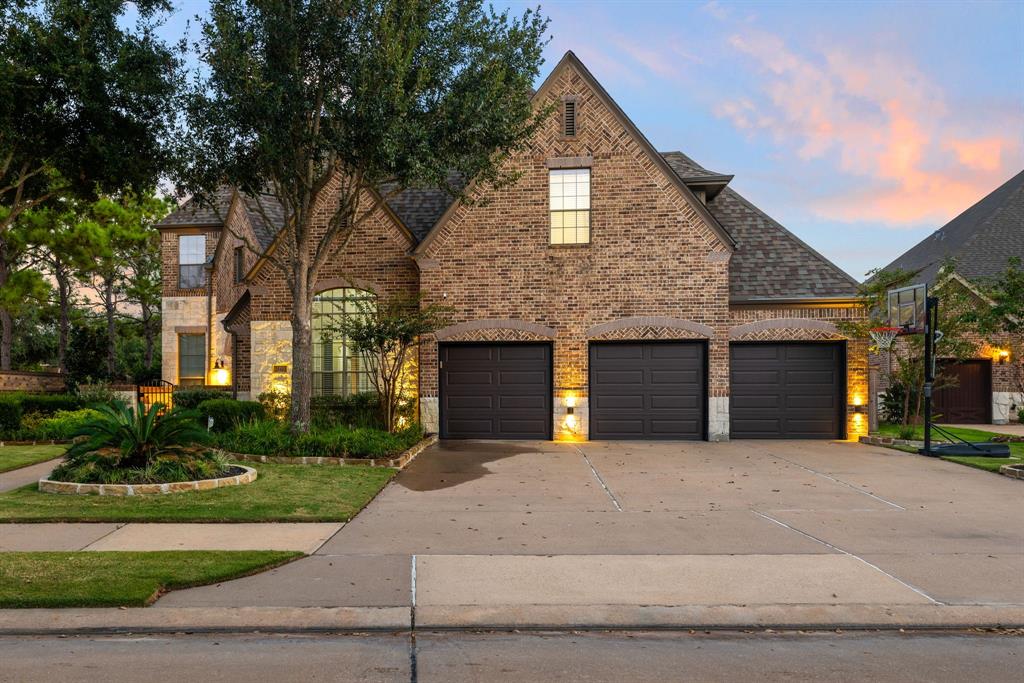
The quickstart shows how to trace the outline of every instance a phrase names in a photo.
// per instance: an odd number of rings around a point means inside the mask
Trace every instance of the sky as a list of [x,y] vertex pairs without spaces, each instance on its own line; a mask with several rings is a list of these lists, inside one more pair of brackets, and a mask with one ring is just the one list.
[[[567,50],[573,50],[659,151],[680,150],[711,171],[736,175],[730,185],[821,253],[859,280],[871,268],[883,266],[1024,168],[1024,2],[739,2],[698,0],[693,2],[551,0],[538,4],[551,21],[541,81]],[[161,28],[168,41],[182,37],[188,18],[205,11],[206,0],[177,0],[177,13]],[[494,2],[518,14],[538,2]]]

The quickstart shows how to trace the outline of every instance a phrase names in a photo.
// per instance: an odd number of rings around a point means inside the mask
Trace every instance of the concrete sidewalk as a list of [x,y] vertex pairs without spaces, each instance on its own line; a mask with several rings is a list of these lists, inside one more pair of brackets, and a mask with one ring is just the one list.
[[289,550],[312,554],[345,525],[338,523],[249,523],[227,524],[123,523],[44,523],[40,524],[0,524],[0,551],[153,551],[176,550]]
[[34,483],[50,474],[57,465],[63,460],[62,456],[54,459],[8,471],[0,474],[0,492],[16,489]]

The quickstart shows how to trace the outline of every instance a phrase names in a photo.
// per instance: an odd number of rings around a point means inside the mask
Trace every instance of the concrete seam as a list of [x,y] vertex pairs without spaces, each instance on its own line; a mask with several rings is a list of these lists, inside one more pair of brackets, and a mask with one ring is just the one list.
[[609,488],[584,451],[575,445],[574,449],[582,456],[597,480],[604,490],[612,502],[618,512],[624,512],[618,500]]
[[910,584],[887,572],[876,565],[852,553],[774,518],[755,509],[750,509],[753,513],[765,519],[836,551],[859,561],[925,598],[935,605],[944,605],[944,603],[935,599],[920,589]]
[[770,453],[766,457],[771,457],[785,462],[800,468],[811,473],[847,487],[858,493],[868,496],[897,509],[901,511],[906,511],[906,508],[886,499],[861,489],[849,483],[824,473],[777,455]]
[[100,537],[95,539],[79,550],[82,551],[86,551],[92,546],[114,533],[127,526],[130,523],[118,523],[116,527]]
[[320,543],[313,549],[307,555],[313,555],[317,553],[324,545],[335,537],[339,533],[346,527],[346,523],[342,522],[338,528],[331,534]]

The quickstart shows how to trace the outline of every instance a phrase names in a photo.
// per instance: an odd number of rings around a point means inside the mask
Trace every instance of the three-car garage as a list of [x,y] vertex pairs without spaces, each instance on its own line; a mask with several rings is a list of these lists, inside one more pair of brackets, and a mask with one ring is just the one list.
[[[591,341],[588,350],[589,439],[596,440],[699,440],[708,438],[708,342],[703,340],[667,341]],[[846,348],[844,342],[735,342],[730,345],[729,431],[732,439],[837,439],[845,436],[846,384]],[[554,428],[553,345],[549,342],[530,343],[444,343],[439,346],[439,380],[440,436],[444,438],[503,439],[552,439]]]

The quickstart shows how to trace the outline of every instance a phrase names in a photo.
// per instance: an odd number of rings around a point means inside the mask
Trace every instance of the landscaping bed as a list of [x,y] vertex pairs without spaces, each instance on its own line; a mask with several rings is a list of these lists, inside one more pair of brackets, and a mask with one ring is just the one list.
[[47,478],[38,480],[38,490],[45,493],[77,495],[128,496],[177,493],[193,491],[203,491],[252,483],[257,479],[257,473],[255,469],[243,466],[230,465],[215,478],[197,480],[160,483],[113,484],[107,483],[79,483]]
[[0,552],[0,608],[133,607],[150,605],[166,591],[205,585],[238,578],[273,568],[303,556],[300,552],[282,551],[160,551],[152,552]]
[[17,469],[60,457],[66,449],[62,446],[56,445],[13,445],[9,446],[0,446],[0,473]]
[[316,467],[269,464],[259,465],[258,479],[250,484],[206,491],[185,492],[170,496],[134,496],[126,497],[54,495],[40,492],[34,484],[0,494],[0,522],[105,522],[118,521],[187,522],[348,522],[396,475],[396,469],[379,467]]
[[[979,429],[967,428],[943,427],[947,431],[965,440],[978,442],[997,441],[1006,441],[1012,455],[1008,458],[997,458],[966,456],[943,456],[941,459],[963,465],[992,472],[1000,473],[1002,466],[1024,464],[1024,442],[1016,441],[1003,435]],[[879,429],[877,434],[861,438],[862,442],[917,454],[918,449],[923,447],[923,426],[917,426],[910,440],[899,438],[899,425],[879,424]],[[935,439],[936,442],[945,442],[940,439]]]

